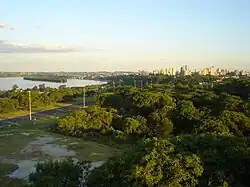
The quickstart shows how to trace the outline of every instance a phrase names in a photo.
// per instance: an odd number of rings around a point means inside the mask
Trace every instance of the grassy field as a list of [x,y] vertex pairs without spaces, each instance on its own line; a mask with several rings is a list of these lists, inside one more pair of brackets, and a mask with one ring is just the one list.
[[24,184],[22,180],[16,179],[11,179],[6,176],[7,175],[18,168],[16,165],[12,164],[0,163],[0,186],[3,187],[20,187]]
[[105,161],[110,157],[121,153],[122,149],[117,148],[104,144],[99,141],[92,141],[88,138],[89,139],[80,139],[72,137],[68,137],[61,135],[49,132],[48,127],[56,123],[58,119],[56,118],[66,116],[69,112],[62,111],[55,116],[51,115],[52,116],[41,117],[35,121],[31,121],[27,120],[21,124],[15,124],[11,126],[6,128],[0,129],[0,187],[10,187],[21,186],[23,180],[14,179],[10,179],[7,175],[11,173],[19,167],[16,164],[21,160],[31,160],[35,158],[38,160],[42,160],[52,158],[32,152],[23,152],[24,148],[38,138],[42,136],[48,136],[56,138],[56,141],[52,143],[66,148],[72,150],[77,154],[73,157],[80,159],[94,161]]

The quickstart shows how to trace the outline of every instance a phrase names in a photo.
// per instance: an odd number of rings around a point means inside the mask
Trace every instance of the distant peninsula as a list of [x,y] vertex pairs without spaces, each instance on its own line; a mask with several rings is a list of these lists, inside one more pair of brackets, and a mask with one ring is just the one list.
[[58,76],[49,77],[37,76],[27,76],[22,78],[25,80],[38,81],[50,82],[61,83],[65,83],[67,82],[67,78]]

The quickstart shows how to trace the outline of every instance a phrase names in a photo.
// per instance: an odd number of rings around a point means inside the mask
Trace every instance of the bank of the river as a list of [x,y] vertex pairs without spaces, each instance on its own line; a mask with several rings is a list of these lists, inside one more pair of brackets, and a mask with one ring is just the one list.
[[45,87],[57,88],[62,85],[64,85],[67,87],[82,87],[88,85],[98,85],[107,83],[103,81],[87,80],[73,79],[69,79],[68,78],[67,83],[57,83],[53,82],[37,81],[25,80],[21,77],[7,77],[3,78],[0,78],[0,90],[8,90],[12,89],[13,85],[17,85],[19,88],[23,89],[32,88],[39,85],[44,84],[47,86]]

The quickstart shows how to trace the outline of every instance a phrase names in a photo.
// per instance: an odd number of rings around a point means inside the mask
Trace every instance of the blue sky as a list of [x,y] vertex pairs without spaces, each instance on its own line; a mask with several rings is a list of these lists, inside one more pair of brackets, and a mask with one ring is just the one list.
[[15,0],[0,0],[1,11],[0,16],[0,59],[1,69],[5,71],[85,71],[112,70],[134,70],[143,69],[148,70],[165,67],[173,67],[177,68],[186,63],[191,68],[200,68],[212,65],[224,68],[235,69],[250,69],[250,0],[132,0],[104,0],[47,0],[39,1],[27,0],[23,1]]

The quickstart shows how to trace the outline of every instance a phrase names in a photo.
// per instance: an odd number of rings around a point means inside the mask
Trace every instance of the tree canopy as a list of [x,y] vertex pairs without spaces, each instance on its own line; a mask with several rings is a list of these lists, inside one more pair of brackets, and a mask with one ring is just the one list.
[[[249,150],[250,118],[249,90],[250,80],[245,78],[220,80],[210,76],[188,76],[183,78],[153,76],[145,77],[141,87],[131,86],[135,77],[129,77],[123,78],[117,76],[117,80],[122,80],[123,84],[116,88],[110,93],[99,93],[96,99],[96,105],[72,113],[59,121],[53,128],[54,132],[72,136],[81,137],[89,136],[110,137],[118,143],[132,139],[133,149],[111,158],[102,166],[92,171],[87,180],[88,187],[103,186],[115,187],[119,186],[152,187],[192,187],[196,186],[201,187],[245,187],[250,186],[248,179],[250,175],[250,154]],[[153,80],[152,85],[143,83],[147,80]],[[107,90],[111,89],[110,85],[107,85]]]

